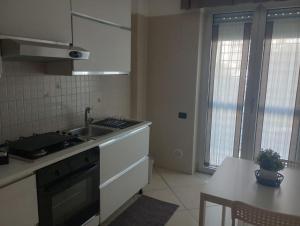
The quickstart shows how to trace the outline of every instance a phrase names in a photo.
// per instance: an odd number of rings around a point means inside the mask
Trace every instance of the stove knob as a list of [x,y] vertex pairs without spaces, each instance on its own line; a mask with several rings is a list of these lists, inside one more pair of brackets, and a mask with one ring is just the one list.
[[57,134],[60,134],[60,131],[56,131]]

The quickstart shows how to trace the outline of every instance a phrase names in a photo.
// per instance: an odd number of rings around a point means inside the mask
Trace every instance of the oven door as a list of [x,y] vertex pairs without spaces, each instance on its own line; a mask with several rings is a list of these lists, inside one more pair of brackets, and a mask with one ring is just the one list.
[[80,226],[94,216],[99,213],[99,172],[99,164],[94,164],[68,176],[59,181],[56,182],[38,189],[39,207],[39,226]]

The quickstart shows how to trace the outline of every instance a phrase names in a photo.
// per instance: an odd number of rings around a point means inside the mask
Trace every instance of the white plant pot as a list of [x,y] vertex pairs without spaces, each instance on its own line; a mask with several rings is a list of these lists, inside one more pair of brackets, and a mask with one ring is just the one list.
[[267,179],[270,180],[276,180],[277,178],[277,172],[267,170],[263,169],[260,169],[260,174],[261,178]]

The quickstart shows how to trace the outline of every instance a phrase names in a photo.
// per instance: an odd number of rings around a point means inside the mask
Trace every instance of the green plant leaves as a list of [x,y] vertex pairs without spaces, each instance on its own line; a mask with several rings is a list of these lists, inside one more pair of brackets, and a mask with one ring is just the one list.
[[257,158],[257,162],[260,166],[260,168],[267,170],[274,171],[276,172],[283,169],[284,167],[284,165],[281,160],[279,154],[271,149],[267,149],[260,151],[258,156]]

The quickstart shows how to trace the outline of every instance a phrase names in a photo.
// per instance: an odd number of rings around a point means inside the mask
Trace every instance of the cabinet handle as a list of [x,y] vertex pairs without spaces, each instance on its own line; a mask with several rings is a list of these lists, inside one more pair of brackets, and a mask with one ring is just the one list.
[[120,140],[127,138],[127,137],[135,134],[147,128],[149,126],[145,126],[143,127],[135,129],[137,130],[130,131],[123,135],[121,135],[108,141],[101,144],[100,145],[100,149],[108,145]]

